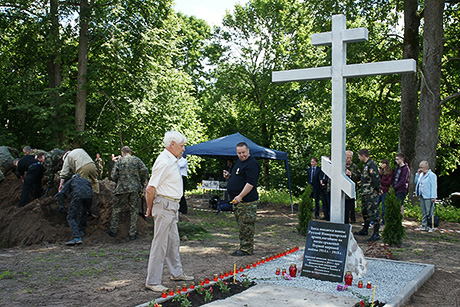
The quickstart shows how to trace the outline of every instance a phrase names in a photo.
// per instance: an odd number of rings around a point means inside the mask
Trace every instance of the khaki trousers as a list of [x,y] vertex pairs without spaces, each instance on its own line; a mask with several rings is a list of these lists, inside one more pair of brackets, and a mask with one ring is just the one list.
[[147,276],[146,283],[150,285],[158,285],[162,283],[162,278],[163,268],[165,261],[171,274],[175,277],[182,275],[183,271],[179,253],[180,240],[177,226],[178,218],[178,210],[179,206],[178,202],[172,201],[157,195],[154,200],[152,211],[153,211],[154,225],[154,236],[151,247],[147,271]]
[[89,164],[82,166],[79,170],[78,168],[77,173],[81,175],[81,177],[87,179],[90,183],[94,193],[95,193],[99,194],[100,190],[99,187],[99,183],[97,179],[98,172],[95,163],[89,163]]

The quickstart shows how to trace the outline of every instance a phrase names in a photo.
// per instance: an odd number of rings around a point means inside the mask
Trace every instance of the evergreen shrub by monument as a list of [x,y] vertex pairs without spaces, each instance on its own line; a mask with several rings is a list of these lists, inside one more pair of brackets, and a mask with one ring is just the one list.
[[385,223],[385,227],[383,231],[382,236],[383,240],[386,244],[399,246],[402,244],[402,240],[405,236],[405,230],[402,224],[401,206],[400,201],[396,198],[394,190],[391,188],[387,194],[385,201],[385,217],[384,215]]
[[298,218],[298,224],[297,229],[300,234],[305,235],[307,234],[309,221],[312,220],[312,214],[313,202],[311,196],[312,190],[312,186],[308,184],[304,192],[301,196],[300,198]]

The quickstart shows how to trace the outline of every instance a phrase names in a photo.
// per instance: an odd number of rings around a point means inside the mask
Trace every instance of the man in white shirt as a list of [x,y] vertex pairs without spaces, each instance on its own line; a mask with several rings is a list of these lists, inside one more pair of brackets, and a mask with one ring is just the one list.
[[186,275],[183,271],[179,253],[180,240],[177,226],[178,218],[179,201],[183,194],[182,176],[179,170],[178,160],[185,149],[186,138],[178,132],[174,131],[168,131],[165,135],[164,140],[165,150],[159,155],[154,164],[152,170],[152,175],[146,189],[146,196],[147,210],[146,217],[154,217],[154,237],[152,242],[147,272],[147,277],[145,287],[153,291],[163,291],[168,289],[160,283],[162,283],[162,276],[164,261],[168,265],[171,275],[170,279],[176,281],[190,281],[195,277]]

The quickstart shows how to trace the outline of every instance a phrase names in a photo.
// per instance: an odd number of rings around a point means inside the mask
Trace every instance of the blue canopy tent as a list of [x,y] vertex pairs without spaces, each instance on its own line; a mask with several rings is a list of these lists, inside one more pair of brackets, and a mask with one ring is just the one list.
[[231,157],[237,157],[235,146],[238,142],[243,142],[247,143],[252,157],[260,159],[283,160],[285,163],[291,202],[291,210],[293,214],[293,206],[291,186],[289,170],[288,156],[286,152],[271,149],[263,147],[255,143],[238,132],[230,135],[194,145],[190,146],[186,146],[183,156],[192,155],[205,156],[225,159]]

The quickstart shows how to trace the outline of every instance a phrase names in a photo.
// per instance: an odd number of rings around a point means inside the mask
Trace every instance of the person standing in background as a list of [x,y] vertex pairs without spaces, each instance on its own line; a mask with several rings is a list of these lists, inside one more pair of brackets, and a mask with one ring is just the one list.
[[377,202],[378,195],[380,194],[380,183],[379,170],[377,165],[374,161],[370,159],[368,149],[363,148],[358,153],[359,160],[365,163],[361,176],[362,206],[362,213],[364,220],[364,227],[358,232],[353,233],[356,235],[367,235],[369,226],[372,220],[374,223],[374,234],[366,241],[370,243],[374,242],[380,239],[379,231],[380,227],[380,217]]
[[381,191],[377,201],[378,203],[377,205],[378,207],[381,203],[382,211],[381,215],[382,221],[381,223],[383,227],[385,223],[384,215],[385,217],[385,202],[386,196],[393,181],[393,172],[390,167],[389,164],[389,160],[387,159],[382,159],[380,166],[379,173],[381,181]]
[[393,187],[395,191],[396,197],[400,200],[401,204],[401,214],[404,215],[404,201],[406,197],[407,193],[410,174],[410,170],[408,165],[405,161],[405,156],[401,153],[396,155],[395,159],[397,166],[394,173]]
[[117,235],[119,222],[119,217],[123,206],[127,204],[129,207],[130,217],[129,240],[135,240],[137,237],[137,222],[138,214],[141,203],[141,198],[140,194],[143,190],[146,184],[148,176],[148,170],[144,163],[138,157],[131,155],[131,148],[125,145],[121,150],[121,157],[115,163],[111,176],[116,183],[116,186],[114,191],[115,197],[112,212],[112,217],[110,229],[106,231],[111,237],[115,237]]
[[311,160],[311,167],[307,169],[307,174],[308,182],[312,187],[313,188],[311,196],[315,201],[315,218],[319,220],[320,208],[320,203],[319,205],[320,199],[321,186],[320,179],[322,178],[321,169],[317,164],[318,164],[318,160],[316,157],[312,157]]
[[188,162],[186,158],[182,157],[181,157],[178,162],[180,170],[181,176],[182,176],[183,188],[184,193],[180,200],[179,204],[180,206],[178,211],[184,214],[187,214],[188,210],[185,195],[186,186],[187,182]]
[[98,174],[97,176],[98,180],[102,180],[103,179],[103,175],[104,167],[105,164],[102,158],[101,157],[100,153],[97,153],[96,155],[96,159],[93,161],[95,162]]
[[422,214],[422,230],[428,230],[432,224],[432,220],[434,208],[434,204],[437,197],[437,176],[430,170],[428,161],[423,161],[419,163],[419,168],[415,177],[415,181],[416,189],[415,187],[416,195],[419,197]]
[[[354,153],[350,150],[345,151],[346,161],[346,169],[345,173],[355,184],[355,189],[357,189],[359,180],[360,180],[361,176],[358,166],[352,162]],[[355,211],[355,204],[356,200],[355,198],[351,198],[347,195],[345,195],[345,219],[344,223],[347,224],[356,222]]]

